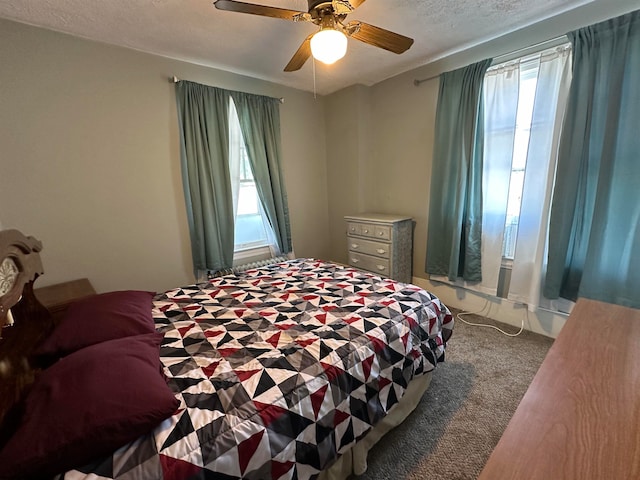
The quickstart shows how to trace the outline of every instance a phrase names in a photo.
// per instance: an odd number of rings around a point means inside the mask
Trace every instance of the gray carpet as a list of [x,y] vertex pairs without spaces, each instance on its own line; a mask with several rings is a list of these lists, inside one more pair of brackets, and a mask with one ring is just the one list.
[[[446,361],[438,366],[428,390],[416,409],[403,424],[388,433],[370,453],[368,471],[356,480],[443,480],[476,479],[502,434],[553,341],[549,338],[526,331],[514,338],[507,337],[492,329],[473,327],[456,320],[453,335],[446,349]],[[488,322],[515,333],[518,329],[476,316],[469,316],[465,320]]]

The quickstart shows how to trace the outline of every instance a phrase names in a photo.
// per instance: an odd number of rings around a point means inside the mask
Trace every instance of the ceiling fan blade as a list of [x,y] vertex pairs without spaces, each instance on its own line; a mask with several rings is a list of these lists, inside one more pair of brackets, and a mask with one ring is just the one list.
[[280,8],[253,4],[232,0],[218,0],[213,3],[217,9],[241,13],[245,13],[283,19],[290,20],[295,20],[306,19],[309,13],[300,11],[284,9]]
[[414,40],[408,37],[374,26],[358,21],[351,21],[345,27],[349,36],[363,42],[398,54],[402,53],[410,48]]
[[314,34],[311,34],[306,38],[300,46],[284,69],[285,72],[290,72],[299,70],[310,57],[311,53],[310,41]]
[[355,9],[357,8],[365,2],[367,0],[349,0],[349,2],[351,5],[353,9]]

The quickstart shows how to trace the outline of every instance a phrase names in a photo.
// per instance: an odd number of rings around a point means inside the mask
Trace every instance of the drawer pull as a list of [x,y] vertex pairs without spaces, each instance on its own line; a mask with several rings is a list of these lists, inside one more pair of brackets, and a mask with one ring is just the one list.
[[355,249],[359,248],[359,244],[354,243],[350,246],[354,249]]
[[379,269],[377,270],[383,271],[385,270],[385,266],[383,265],[377,265],[375,266]]
[[379,234],[379,236],[384,236],[384,232],[380,231]]
[[376,250],[378,254],[383,254],[387,252],[383,249],[378,249]]
[[351,259],[352,263],[353,263],[355,264],[359,262],[359,260],[354,258]]
[[364,229],[363,231],[366,235],[367,233],[368,235],[369,231],[368,229]]

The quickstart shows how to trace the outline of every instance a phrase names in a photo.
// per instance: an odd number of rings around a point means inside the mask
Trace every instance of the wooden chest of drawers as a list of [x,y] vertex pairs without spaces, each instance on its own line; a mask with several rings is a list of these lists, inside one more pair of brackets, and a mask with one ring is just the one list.
[[345,216],[347,224],[347,237],[348,259],[349,265],[406,283],[410,283],[412,278],[412,243],[413,223],[411,217],[384,214],[366,213],[362,214]]

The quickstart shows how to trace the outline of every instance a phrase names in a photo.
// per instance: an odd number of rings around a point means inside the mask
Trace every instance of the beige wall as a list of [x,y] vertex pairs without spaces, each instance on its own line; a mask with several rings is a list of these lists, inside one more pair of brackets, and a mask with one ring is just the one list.
[[[598,2],[554,18],[390,79],[370,87],[350,87],[326,98],[327,143],[332,146],[342,124],[347,124],[345,131],[352,133],[354,129],[352,122],[358,120],[360,129],[367,132],[366,139],[370,144],[365,148],[359,143],[363,137],[356,135],[344,135],[341,144],[342,155],[328,156],[329,221],[332,228],[331,254],[334,260],[343,261],[347,257],[342,218],[345,213],[368,211],[411,215],[415,221],[413,267],[414,282],[440,296],[447,304],[476,312],[485,306],[485,299],[465,291],[429,282],[425,270],[430,181],[436,108],[440,73],[467,65],[485,58],[494,57],[562,35],[567,32],[638,8],[637,0],[621,0],[617,2]],[[525,316],[525,311],[509,302],[495,299],[490,301],[493,317],[518,326],[524,317],[525,328],[555,337],[564,323],[565,317],[542,311]],[[345,183],[361,191],[344,194]],[[416,87],[413,80],[435,77]],[[354,151],[357,158],[348,158]],[[367,115],[356,116],[365,110]],[[360,181],[349,182],[352,178]]]
[[346,264],[346,225],[343,219],[345,215],[361,212],[366,204],[372,176],[366,167],[370,161],[370,130],[369,119],[371,107],[370,89],[359,84],[327,97],[325,103],[327,155],[326,160],[330,194],[328,198],[328,208],[332,214],[330,220],[330,259]]
[[17,228],[42,240],[45,273],[38,286],[88,276],[98,291],[134,288],[160,291],[192,281],[190,247],[181,180],[174,89],[167,77],[172,76],[230,89],[285,98],[281,111],[284,172],[288,191],[294,248],[299,256],[328,257],[329,238],[323,100],[315,100],[311,94],[238,75],[92,42],[0,19],[0,217],[4,228]]
[[[192,281],[189,240],[181,182],[173,85],[166,79],[173,76],[220,87],[285,98],[281,109],[284,170],[288,192],[295,254],[346,261],[344,214],[368,211],[408,214],[414,218],[414,281],[434,291],[453,306],[475,310],[485,301],[464,292],[429,283],[424,272],[429,186],[438,79],[432,79],[415,88],[413,79],[429,77],[487,57],[499,55],[557,36],[576,28],[638,8],[636,0],[619,0],[615,2],[598,2],[441,60],[370,87],[354,86],[316,101],[311,94],[235,74],[106,45],[0,20],[0,219],[4,228],[16,228],[43,240],[45,273],[40,285],[88,276],[99,291],[129,288],[162,290]],[[542,314],[527,327],[554,336],[563,323],[563,318]],[[495,306],[501,313],[495,316],[516,325],[523,314],[508,304]]]

